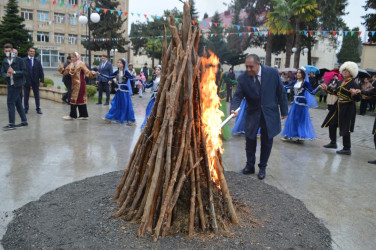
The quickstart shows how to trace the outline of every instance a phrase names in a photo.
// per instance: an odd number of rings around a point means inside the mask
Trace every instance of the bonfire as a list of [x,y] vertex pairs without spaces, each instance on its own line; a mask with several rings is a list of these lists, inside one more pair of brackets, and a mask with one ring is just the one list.
[[187,233],[190,238],[197,232],[211,232],[228,231],[230,223],[239,224],[238,219],[226,181],[221,156],[223,152],[220,131],[221,118],[223,114],[219,109],[220,101],[217,95],[217,86],[214,81],[219,60],[212,52],[200,58],[197,54],[200,34],[197,22],[192,22],[190,15],[190,4],[185,2],[182,23],[177,27],[175,23],[175,19],[171,14],[168,23],[172,36],[171,43],[167,46],[166,27],[164,31],[162,71],[158,94],[151,114],[136,145],[114,196],[120,206],[115,216],[131,221],[140,223],[138,236],[142,237],[147,232],[153,234],[153,241],[157,240],[159,236],[165,237],[169,231]]

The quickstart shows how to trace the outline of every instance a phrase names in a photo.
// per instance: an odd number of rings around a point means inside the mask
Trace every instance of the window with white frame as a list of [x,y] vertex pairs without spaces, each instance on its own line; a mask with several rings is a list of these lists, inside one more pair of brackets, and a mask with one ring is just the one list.
[[28,33],[30,36],[30,38],[28,38],[28,41],[33,41],[33,32],[28,32]]
[[65,22],[65,15],[60,13],[55,13],[54,15],[54,19],[56,22],[56,23],[60,24],[64,24]]
[[69,34],[68,37],[68,43],[71,44],[77,44],[77,35],[75,35]]
[[279,69],[281,66],[281,58],[275,58],[275,66],[276,64]]
[[59,59],[63,64],[65,61],[65,54],[63,53],[59,53]]
[[54,42],[57,44],[62,44],[64,43],[65,35],[62,33],[55,33],[54,36]]
[[70,15],[69,18],[69,24],[72,25],[77,25],[77,20],[78,18],[74,15]]
[[26,20],[33,20],[33,10],[27,9],[21,9],[21,13],[22,17]]
[[64,3],[64,0],[55,0],[57,5],[58,4]]
[[265,57],[260,57],[260,63],[264,65],[265,63]]
[[40,42],[44,42],[48,43],[49,41],[49,33],[45,32],[38,32],[37,35],[37,41]]
[[73,5],[77,5],[78,1],[79,0],[69,0],[69,2],[68,0],[69,4]]
[[37,20],[42,22],[46,22],[49,21],[49,12],[43,11],[37,11]]

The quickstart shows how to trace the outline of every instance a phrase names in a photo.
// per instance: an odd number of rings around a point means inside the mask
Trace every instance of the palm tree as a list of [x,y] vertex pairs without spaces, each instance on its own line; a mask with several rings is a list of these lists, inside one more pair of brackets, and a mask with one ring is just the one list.
[[[267,16],[268,20],[267,20],[266,24],[269,30],[274,33],[281,33],[287,35],[286,52],[286,58],[285,67],[290,67],[290,60],[295,36],[295,41],[296,53],[294,57],[294,67],[297,68],[299,67],[300,52],[300,42],[301,38],[298,31],[302,29],[305,22],[309,22],[322,13],[318,10],[318,6],[315,0],[292,0],[288,1],[284,0],[273,0],[273,11],[268,13]],[[294,37],[294,30],[296,31]]]

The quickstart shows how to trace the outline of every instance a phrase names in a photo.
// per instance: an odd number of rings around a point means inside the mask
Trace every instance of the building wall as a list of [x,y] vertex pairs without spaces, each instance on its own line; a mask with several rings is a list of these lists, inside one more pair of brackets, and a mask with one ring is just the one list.
[[374,44],[363,44],[362,52],[361,57],[361,64],[360,68],[365,69],[367,68],[376,69],[376,43]]
[[[82,61],[89,61],[85,56],[87,52],[81,43],[81,38],[87,37],[87,25],[83,25],[78,22],[78,17],[77,13],[80,9],[77,7],[73,8],[72,6],[66,7],[66,3],[77,4],[79,7],[89,1],[82,0],[56,0],[55,4],[51,1],[47,1],[43,4],[41,0],[29,0],[29,2],[22,0],[18,2],[20,13],[25,10],[32,14],[32,18],[29,20],[25,20],[25,27],[32,32],[33,40],[35,48],[37,49],[44,68],[57,68],[57,64],[58,60],[65,61],[65,58],[72,52],[77,51],[82,57]],[[37,26],[45,22],[38,21],[38,11],[42,11],[48,14],[48,21],[56,20],[55,18],[55,14],[60,14],[66,17],[68,15],[74,15],[70,21],[67,17],[63,23],[58,23],[47,25],[40,27]],[[129,12],[129,0],[119,0],[119,10],[125,11]],[[4,14],[4,8],[6,8],[7,1],[3,0],[0,3],[0,12],[2,17]],[[114,60],[124,57],[128,57],[126,53],[117,53],[115,52],[110,55],[115,56]],[[104,53],[103,51],[92,51],[92,56],[91,61],[93,62],[95,57],[98,57]],[[38,41],[38,33],[42,32],[49,35],[47,43],[46,36],[39,36],[42,41]],[[122,29],[128,34],[128,19],[123,25]],[[57,39],[56,34],[64,35],[65,39]],[[69,39],[66,38],[70,35],[75,38]],[[60,3],[64,2],[64,6],[60,7]],[[129,38],[127,34],[125,39]]]

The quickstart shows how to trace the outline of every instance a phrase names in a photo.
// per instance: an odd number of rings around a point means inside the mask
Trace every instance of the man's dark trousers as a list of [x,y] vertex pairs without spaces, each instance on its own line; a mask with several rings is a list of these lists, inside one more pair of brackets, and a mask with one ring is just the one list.
[[[262,114],[260,119],[261,135],[261,151],[259,167],[264,169],[267,165],[268,160],[270,155],[273,143],[273,137],[269,139],[268,135],[265,120],[263,116]],[[246,145],[247,167],[250,168],[254,168],[255,164],[256,156],[255,157],[256,152],[257,142],[257,132],[252,138],[246,137]]]
[[16,108],[20,116],[22,122],[26,122],[27,120],[24,109],[22,105],[21,96],[22,91],[22,87],[16,87],[7,85],[7,103],[9,119],[9,124],[11,124],[15,125],[15,110]]
[[103,89],[106,93],[106,102],[104,103],[109,104],[110,96],[110,84],[107,83],[109,82],[99,82],[98,86],[99,90],[98,97],[98,103],[101,103],[102,101]]
[[25,84],[24,89],[24,104],[25,110],[29,110],[29,102],[30,90],[30,86],[33,90],[34,98],[35,98],[36,110],[40,110],[40,105],[39,88],[39,83],[35,84],[36,83],[32,83],[31,86],[27,84]]

